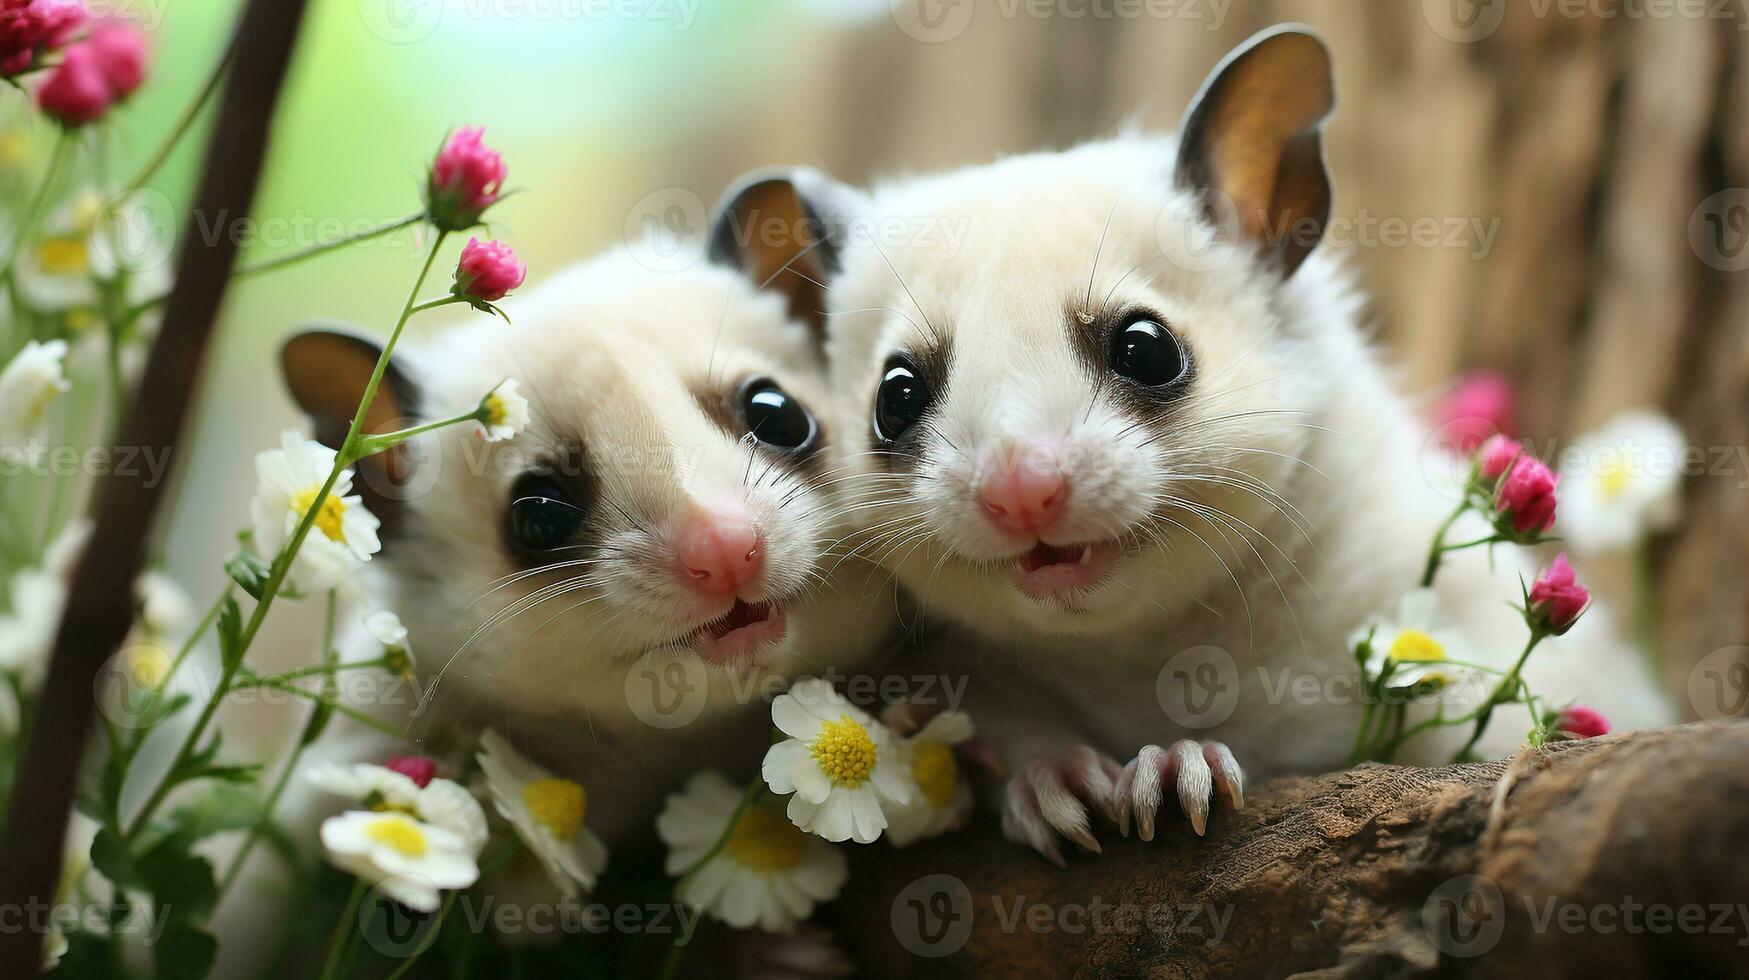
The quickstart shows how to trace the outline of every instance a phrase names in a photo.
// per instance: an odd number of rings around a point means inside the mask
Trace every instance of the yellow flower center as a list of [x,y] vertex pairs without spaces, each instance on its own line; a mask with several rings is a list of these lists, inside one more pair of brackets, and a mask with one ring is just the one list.
[[549,777],[530,782],[522,789],[522,799],[534,820],[560,840],[568,840],[576,836],[582,826],[586,812],[586,795],[582,786],[574,781]]
[[957,765],[951,747],[933,742],[917,742],[914,747],[912,774],[924,797],[937,809],[945,807],[953,800],[957,787]]
[[54,276],[78,276],[86,273],[88,266],[88,249],[84,238],[64,237],[50,237],[41,242],[38,247],[38,259],[43,271]]
[[809,745],[810,752],[822,771],[836,784],[854,789],[869,777],[876,762],[876,749],[867,729],[845,713],[837,722],[828,721],[823,723],[819,732]]
[[505,424],[507,413],[505,404],[500,394],[496,390],[486,397],[485,402],[488,418],[488,424],[492,426],[499,426]]
[[158,688],[168,677],[172,659],[162,650],[156,647],[142,646],[130,650],[128,657],[129,678],[136,687],[149,690]]
[[[314,519],[314,526],[332,541],[345,542],[343,522],[346,505],[340,497],[331,494],[324,499]],[[308,512],[315,502],[318,490],[313,488],[300,492],[294,501],[294,507],[300,515]]]
[[424,855],[429,847],[422,827],[413,820],[401,815],[391,815],[369,822],[365,828],[365,833],[371,840],[389,847],[406,856],[417,857]]
[[1604,496],[1611,499],[1619,497],[1627,487],[1631,477],[1629,469],[1622,457],[1617,457],[1601,465],[1599,474],[1601,490]]
[[1426,633],[1414,630],[1402,630],[1393,642],[1387,653],[1390,659],[1400,662],[1418,662],[1441,661],[1446,659],[1445,651],[1439,642]]
[[738,864],[761,873],[790,870],[801,864],[807,836],[783,815],[763,806],[753,806],[744,811],[731,834],[726,846],[727,854]]

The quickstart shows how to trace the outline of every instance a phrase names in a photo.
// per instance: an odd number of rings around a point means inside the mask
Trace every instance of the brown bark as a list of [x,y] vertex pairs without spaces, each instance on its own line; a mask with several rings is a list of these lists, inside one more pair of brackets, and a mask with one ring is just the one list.
[[1103,834],[1103,855],[1081,855],[1063,872],[1003,841],[987,826],[905,850],[859,848],[851,892],[835,905],[841,935],[868,977],[1556,977],[1749,976],[1749,726],[1697,725],[1559,744],[1505,761],[1423,770],[1377,765],[1315,778],[1283,779],[1258,788],[1243,811],[1216,813],[1205,838],[1195,838],[1182,818],[1167,821],[1153,843]]

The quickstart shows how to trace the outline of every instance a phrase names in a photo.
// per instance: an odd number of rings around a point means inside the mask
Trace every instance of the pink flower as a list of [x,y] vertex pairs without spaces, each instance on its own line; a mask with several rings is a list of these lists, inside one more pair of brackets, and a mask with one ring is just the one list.
[[144,80],[146,67],[146,46],[142,34],[131,27],[112,22],[100,25],[93,32],[87,43],[90,47],[115,99],[120,100],[134,92]]
[[487,302],[495,302],[523,283],[526,275],[526,263],[520,261],[510,246],[498,241],[481,242],[476,238],[471,238],[462,251],[455,275],[454,294]]
[[1559,478],[1541,461],[1529,456],[1522,456],[1501,479],[1495,493],[1495,507],[1503,520],[1509,520],[1511,529],[1521,535],[1547,530],[1554,523],[1557,500],[1555,493]]
[[1529,610],[1534,624],[1554,635],[1565,634],[1583,613],[1590,600],[1589,592],[1576,582],[1576,575],[1565,554],[1561,552],[1550,566],[1532,585],[1529,591]]
[[1516,435],[1516,393],[1510,381],[1499,373],[1483,372],[1466,376],[1431,408],[1430,419],[1441,434],[1449,438],[1452,450],[1465,457],[1473,455],[1486,439],[1497,434]]
[[1497,478],[1513,465],[1514,461],[1524,456],[1525,452],[1522,444],[1504,435],[1495,435],[1482,444],[1480,455],[1481,475],[1487,479]]
[[63,58],[37,92],[38,105],[47,113],[68,127],[78,127],[101,117],[116,98],[91,46],[81,43],[67,48]]
[[464,127],[451,134],[440,150],[431,168],[428,181],[429,210],[433,221],[443,230],[462,231],[478,224],[483,211],[498,200],[507,169],[500,155],[482,144],[483,127]]
[[1611,726],[1607,719],[1599,712],[1593,709],[1581,706],[1573,706],[1561,711],[1555,725],[1555,729],[1580,738],[1590,738],[1609,734]]
[[30,70],[37,65],[40,59],[64,46],[84,20],[84,12],[78,0],[0,0],[0,75],[11,76]]
[[437,770],[436,763],[427,756],[390,756],[384,765],[385,768],[408,777],[422,789],[426,787],[436,775]]

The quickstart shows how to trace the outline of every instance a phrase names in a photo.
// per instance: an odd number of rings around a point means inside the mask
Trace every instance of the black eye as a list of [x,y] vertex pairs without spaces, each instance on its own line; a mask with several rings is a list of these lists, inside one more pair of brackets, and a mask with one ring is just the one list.
[[1112,370],[1119,375],[1148,387],[1160,387],[1177,380],[1183,375],[1185,368],[1183,352],[1173,334],[1162,324],[1151,319],[1142,318],[1131,321],[1119,331],[1114,339],[1112,354]]
[[929,406],[930,394],[927,384],[919,375],[911,362],[903,356],[895,356],[888,363],[877,391],[874,420],[877,437],[885,441],[895,440],[920,419]]
[[783,450],[796,450],[806,447],[813,439],[816,429],[813,418],[801,404],[771,381],[759,380],[749,384],[743,391],[741,408],[748,430],[761,442]]
[[513,542],[520,548],[531,551],[545,551],[557,548],[570,542],[583,522],[585,511],[575,503],[552,477],[542,474],[525,474],[513,487],[507,517],[508,532]]

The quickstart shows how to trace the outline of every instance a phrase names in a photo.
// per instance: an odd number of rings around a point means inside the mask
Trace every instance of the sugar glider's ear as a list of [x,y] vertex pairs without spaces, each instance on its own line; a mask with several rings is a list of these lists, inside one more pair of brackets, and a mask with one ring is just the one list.
[[1182,124],[1176,174],[1180,186],[1201,194],[1210,215],[1240,239],[1251,241],[1274,257],[1284,279],[1292,274],[1322,238],[1330,214],[1332,191],[1322,156],[1321,125],[1334,108],[1335,96],[1331,56],[1322,41],[1307,28],[1288,24],[1260,32],[1227,56],[1214,70],[1191,105]]
[[785,295],[792,317],[812,327],[817,339],[824,333],[827,285],[839,272],[846,235],[862,202],[859,192],[809,167],[757,170],[741,177],[723,196],[713,216],[709,242],[710,260],[743,271],[757,286]]
[[[382,349],[378,344],[351,330],[322,327],[305,330],[290,337],[281,349],[281,367],[292,398],[310,418],[317,441],[337,451],[345,438]],[[361,495],[367,508],[381,521],[380,536],[387,543],[397,536],[403,525],[406,488],[414,464],[404,446],[365,458],[355,465],[354,491]],[[370,434],[389,432],[415,423],[419,394],[406,371],[402,355],[396,354],[388,364],[361,431]]]

